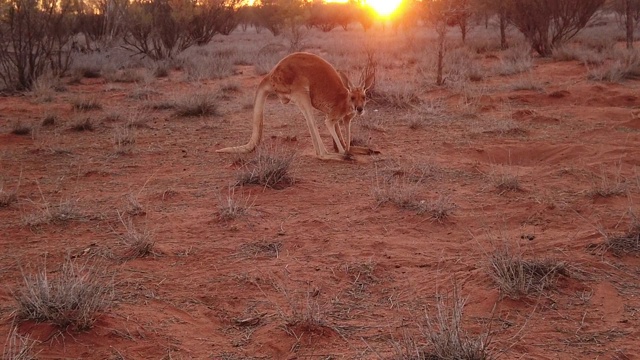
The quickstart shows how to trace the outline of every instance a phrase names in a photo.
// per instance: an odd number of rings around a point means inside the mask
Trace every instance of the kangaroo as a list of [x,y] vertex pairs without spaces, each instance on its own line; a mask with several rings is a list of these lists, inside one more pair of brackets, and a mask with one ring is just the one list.
[[[261,81],[256,91],[254,101],[252,136],[246,145],[220,149],[216,152],[237,153],[247,153],[253,151],[262,139],[264,116],[264,104],[269,93],[275,92],[282,103],[286,104],[293,100],[305,117],[311,136],[316,155],[319,159],[328,160],[332,159],[337,160],[350,159],[352,154],[368,154],[375,153],[370,148],[351,146],[351,121],[355,116],[363,114],[366,101],[366,91],[373,85],[375,78],[375,71],[368,66],[363,75],[364,81],[357,87],[352,84],[345,74],[339,72],[329,63],[320,57],[311,53],[299,52],[284,57]],[[334,146],[338,153],[328,153],[322,142],[314,120],[313,108],[317,109],[326,115],[325,123],[333,139]],[[339,125],[340,121],[345,125],[346,137],[344,137]]]

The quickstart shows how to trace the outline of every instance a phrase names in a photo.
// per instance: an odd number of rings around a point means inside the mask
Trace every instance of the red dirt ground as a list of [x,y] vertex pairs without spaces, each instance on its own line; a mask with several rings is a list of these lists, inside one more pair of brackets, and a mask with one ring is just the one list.
[[[218,99],[221,115],[190,118],[174,117],[172,110],[149,110],[147,101],[130,97],[136,84],[109,85],[102,79],[85,79],[54,96],[53,102],[41,103],[26,95],[0,98],[0,174],[4,192],[17,189],[18,201],[0,209],[0,334],[9,333],[16,305],[11,293],[22,284],[22,274],[45,266],[54,272],[66,254],[107,263],[105,281],[115,281],[115,302],[88,332],[74,333],[43,324],[23,323],[18,331],[42,342],[35,346],[39,358],[134,359],[138,358],[287,359],[388,359],[407,337],[424,345],[420,329],[426,311],[432,315],[438,294],[450,293],[456,283],[466,300],[465,325],[471,333],[492,332],[491,354],[508,359],[635,359],[640,352],[640,261],[635,256],[615,256],[592,247],[605,241],[603,233],[623,233],[631,222],[627,210],[636,210],[640,192],[640,81],[612,83],[586,81],[586,69],[576,62],[553,62],[537,59],[531,75],[544,89],[513,91],[506,84],[519,76],[486,78],[486,90],[471,112],[462,108],[460,94],[449,87],[421,94],[423,100],[437,99],[445,104],[441,114],[418,115],[369,102],[367,115],[357,120],[356,136],[368,137],[381,154],[351,162],[325,162],[314,159],[309,134],[297,107],[269,100],[264,124],[267,142],[297,154],[293,165],[296,183],[279,191],[251,185],[235,189],[235,197],[252,203],[248,215],[229,220],[220,219],[219,210],[238,174],[237,156],[215,153],[218,148],[245,143],[249,136],[251,110],[241,104],[251,96],[260,79],[249,66],[241,66],[231,79],[205,81],[200,87],[182,81],[178,71],[153,83],[150,101],[160,101],[176,94],[218,89],[231,80],[241,89]],[[514,300],[503,297],[487,271],[489,254],[504,244],[523,251],[526,258],[552,258],[567,263],[570,276],[561,278],[555,288],[529,298]],[[444,194],[457,206],[442,223],[388,203],[378,206],[373,193],[383,176],[400,176],[418,164],[429,164],[432,176],[418,186],[416,196],[429,202]],[[120,261],[118,257],[126,250],[120,239],[125,230],[117,215],[131,210],[133,197],[143,210],[131,216],[136,225],[154,234],[156,256]],[[46,204],[52,206],[71,200],[82,215],[79,220],[29,227],[24,220]],[[130,113],[146,124],[135,130],[136,142],[130,154],[115,154],[113,128],[124,125]],[[71,101],[80,96],[95,96],[104,108],[79,114],[71,109]],[[493,182],[506,175],[518,176],[520,191],[499,191]],[[91,118],[96,130],[76,133],[68,128],[79,118]],[[14,121],[33,124],[35,134],[24,136],[10,134]],[[512,118],[516,131],[499,132],[491,129],[496,118]],[[593,191],[612,184],[624,189],[618,194],[598,197]],[[40,126],[45,113],[59,114],[55,126]],[[405,119],[423,116],[424,125],[411,129]],[[374,118],[383,125],[375,127],[361,126]],[[320,131],[329,148],[329,136],[322,126]],[[125,117],[108,116],[117,111]]]

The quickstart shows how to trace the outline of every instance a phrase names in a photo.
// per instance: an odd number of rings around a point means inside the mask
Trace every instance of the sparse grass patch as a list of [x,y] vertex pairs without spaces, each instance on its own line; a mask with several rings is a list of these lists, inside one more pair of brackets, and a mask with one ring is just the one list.
[[372,102],[378,105],[403,110],[411,109],[421,104],[422,100],[419,96],[420,92],[416,87],[409,83],[403,82],[395,82],[391,83],[378,85],[367,93]]
[[235,188],[229,186],[228,193],[225,197],[220,196],[218,203],[219,214],[219,218],[226,221],[231,220],[248,215],[253,204],[254,200],[251,200],[250,196],[236,195]]
[[23,284],[13,292],[13,296],[17,303],[16,318],[20,320],[33,320],[39,322],[49,322],[62,329],[68,329],[74,331],[83,331],[91,328],[100,315],[110,307],[113,300],[113,280],[105,276],[105,269],[95,263],[81,263],[68,257],[64,261],[59,271],[54,274],[48,272],[46,266],[35,274],[23,274]]
[[218,106],[215,100],[215,96],[212,94],[203,93],[201,94],[190,94],[181,98],[175,102],[175,115],[182,117],[191,117],[200,116],[219,115]]
[[491,119],[481,119],[472,124],[472,132],[478,134],[487,134],[503,136],[521,136],[527,134],[527,130],[524,128],[517,122],[510,118],[500,119],[493,118]]
[[105,73],[104,76],[107,81],[117,83],[136,83],[145,81],[145,76],[146,75],[136,69],[128,68],[126,69],[112,71]]
[[86,111],[97,110],[102,109],[102,105],[100,103],[96,98],[92,97],[81,97],[75,98],[72,102],[73,109],[80,111]]
[[592,181],[592,188],[586,193],[591,197],[603,197],[603,198],[622,195],[626,193],[628,189],[628,187],[622,176],[619,168],[617,168],[615,173],[611,176],[607,174],[603,168],[598,175],[594,174]]
[[281,189],[293,185],[295,181],[291,169],[295,157],[295,153],[282,151],[276,147],[263,145],[258,148],[252,158],[248,159],[240,170],[237,179],[236,185],[260,185],[268,188]]
[[35,360],[36,356],[33,349],[37,342],[37,341],[22,335],[18,332],[18,328],[12,324],[11,330],[7,336],[3,350],[2,357],[3,360]]
[[399,208],[409,210],[414,212],[418,215],[428,215],[432,219],[442,223],[448,217],[456,207],[449,196],[439,195],[435,200],[424,199],[420,199],[419,192],[420,187],[415,183],[410,182],[403,178],[386,180],[381,184],[373,188],[372,192],[378,207],[386,203],[391,203]]
[[71,125],[70,130],[78,132],[90,131],[94,131],[95,127],[89,118],[84,118],[86,119],[81,119],[77,120],[74,124]]
[[116,154],[122,155],[131,153],[136,142],[136,137],[134,128],[130,126],[118,126],[114,127],[113,133],[114,139],[114,143]]
[[489,255],[489,273],[500,290],[503,295],[515,299],[544,291],[553,287],[560,275],[568,276],[567,263],[550,258],[536,259],[525,259],[520,249],[515,250],[508,246],[504,245]]
[[42,205],[40,209],[34,213],[28,215],[24,218],[24,222],[27,226],[36,227],[48,224],[62,224],[71,221],[75,221],[85,219],[86,215],[79,210],[77,204],[77,200],[61,200],[58,204],[52,205],[46,202]]

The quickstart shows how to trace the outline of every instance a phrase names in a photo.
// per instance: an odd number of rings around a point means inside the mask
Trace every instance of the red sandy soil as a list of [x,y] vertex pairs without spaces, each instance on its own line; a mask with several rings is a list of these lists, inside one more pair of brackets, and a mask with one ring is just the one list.
[[[21,323],[19,332],[42,342],[35,346],[38,358],[135,359],[149,358],[274,359],[390,359],[406,338],[424,346],[427,340],[420,332],[425,312],[433,315],[438,294],[450,294],[456,284],[466,301],[464,325],[471,334],[491,331],[490,354],[505,359],[636,359],[640,353],[640,261],[634,256],[617,256],[597,249],[607,234],[622,234],[631,223],[628,210],[637,210],[640,188],[640,81],[610,83],[586,81],[586,68],[575,62],[554,62],[538,59],[531,75],[544,89],[515,91],[503,86],[519,76],[486,78],[486,93],[477,99],[473,113],[461,108],[460,94],[448,87],[421,94],[422,100],[440,99],[444,106],[441,114],[422,115],[425,124],[412,130],[405,119],[415,115],[369,102],[367,115],[355,121],[362,124],[377,118],[383,125],[372,128],[358,125],[355,136],[371,137],[371,146],[382,154],[343,162],[323,162],[314,158],[310,137],[298,108],[269,100],[265,123],[266,142],[297,154],[293,164],[295,184],[279,190],[255,186],[235,187],[235,198],[252,204],[248,215],[228,220],[220,219],[220,209],[238,175],[238,156],[216,153],[215,149],[245,143],[249,138],[251,109],[244,106],[260,79],[249,65],[241,67],[233,78],[196,85],[182,82],[179,71],[153,83],[148,101],[131,97],[138,84],[108,84],[102,79],[85,79],[54,95],[53,102],[41,103],[26,95],[0,98],[0,172],[4,192],[17,189],[18,201],[0,209],[0,334],[8,334],[17,305],[11,293],[22,284],[22,275],[46,266],[53,277],[65,254],[106,263],[105,283],[115,281],[115,302],[88,331],[78,333],[44,324]],[[503,298],[488,271],[489,254],[506,244],[525,253],[525,258],[547,258],[565,262],[569,270],[551,290],[520,299]],[[416,196],[427,201],[448,195],[456,207],[443,222],[388,203],[378,205],[373,193],[383,176],[400,176],[417,164],[430,164],[433,176],[419,185]],[[221,115],[190,118],[175,117],[172,110],[152,110],[144,106],[180,94],[206,90],[214,93],[231,80],[240,88],[218,99]],[[120,239],[125,231],[117,213],[131,217],[138,228],[153,232],[156,255],[124,261],[118,257],[127,250]],[[74,201],[82,219],[33,227],[25,225],[25,218],[38,212],[44,204],[54,205]],[[135,130],[136,143],[130,154],[115,154],[114,131],[133,113],[145,124]],[[70,103],[80,96],[96,97],[103,109],[76,113]],[[506,173],[519,178],[520,191],[496,190],[495,179]],[[502,133],[491,130],[491,122],[506,115],[514,120],[517,130]],[[623,187],[621,194],[603,197],[593,194],[605,182]],[[84,118],[93,120],[95,131],[75,132],[69,129],[73,121]],[[33,125],[34,135],[21,136],[9,133],[15,121]],[[45,114],[55,112],[60,116],[54,126],[40,126]],[[319,129],[329,149],[329,136],[323,126]],[[131,214],[132,198],[143,208]]]

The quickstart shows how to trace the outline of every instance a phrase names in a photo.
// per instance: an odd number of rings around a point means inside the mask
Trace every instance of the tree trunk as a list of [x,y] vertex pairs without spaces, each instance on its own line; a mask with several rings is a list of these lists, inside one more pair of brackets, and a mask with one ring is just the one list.
[[632,7],[631,0],[625,0],[625,5],[626,27],[626,45],[627,49],[632,49],[634,40],[634,21],[632,13]]
[[500,28],[500,45],[502,50],[507,50],[508,46],[506,35],[506,29],[507,25],[506,12],[504,8],[502,8],[501,7],[499,16]]
[[446,21],[442,20],[436,24],[436,29],[438,36],[438,44],[437,67],[437,75],[436,84],[440,86],[444,84],[445,80],[443,77],[443,67],[445,51],[445,41],[447,29]]

